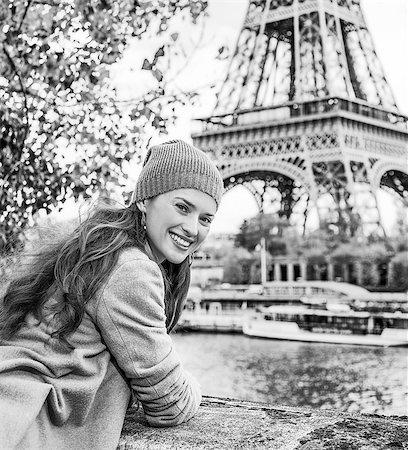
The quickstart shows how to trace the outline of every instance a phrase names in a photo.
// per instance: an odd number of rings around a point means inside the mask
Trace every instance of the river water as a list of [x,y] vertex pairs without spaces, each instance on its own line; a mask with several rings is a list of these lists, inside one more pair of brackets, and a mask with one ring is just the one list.
[[267,402],[273,405],[306,406],[322,408],[333,408],[346,412],[374,413],[389,415],[408,415],[408,348],[383,348],[330,344],[306,343],[250,338],[240,334],[189,333],[178,331],[173,337],[176,348],[185,367],[199,380],[204,395],[228,397],[238,399]]

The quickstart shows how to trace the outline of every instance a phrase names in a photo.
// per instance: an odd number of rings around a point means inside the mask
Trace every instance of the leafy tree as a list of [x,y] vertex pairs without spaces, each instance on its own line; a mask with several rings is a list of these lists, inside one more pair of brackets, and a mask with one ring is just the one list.
[[274,214],[267,214],[261,213],[248,220],[245,220],[241,226],[236,238],[235,244],[252,252],[260,242],[261,238],[265,238],[267,251],[273,254],[286,254],[287,248],[284,236],[285,230],[290,226],[287,219],[278,217]]
[[[207,0],[3,0],[0,4],[0,254],[17,246],[24,229],[32,220],[33,215],[41,209],[48,211],[69,197],[87,197],[96,192],[106,192],[125,184],[126,175],[124,170],[131,159],[140,154],[140,150],[149,138],[149,129],[165,130],[166,120],[174,114],[173,103],[190,101],[195,93],[183,93],[170,87],[169,70],[179,40],[178,34],[166,31],[174,21],[188,17],[194,22],[204,13],[207,6]],[[143,69],[150,71],[156,85],[140,98],[119,102],[109,75],[109,67],[120,58],[131,40],[154,35],[163,35],[163,44],[143,64]]]
[[379,269],[380,265],[388,263],[390,256],[389,251],[385,242],[377,242],[375,243],[367,244],[361,247],[358,251],[360,259],[362,262],[362,284],[365,286],[375,286],[379,284],[380,280],[380,276]]
[[347,264],[354,261],[358,260],[361,255],[363,251],[360,247],[356,242],[351,242],[349,243],[343,243],[338,246],[330,255],[331,262],[335,264]]
[[224,259],[224,271],[223,282],[227,283],[236,284],[249,284],[251,281],[251,267],[253,263],[254,259],[250,252],[249,252],[244,248],[240,247],[236,247],[229,250]]
[[401,252],[408,251],[408,243],[407,239],[408,231],[408,224],[407,213],[406,208],[402,207],[397,207],[396,211],[397,215],[395,227],[394,236],[392,236],[390,240],[396,252]]
[[390,282],[392,288],[400,290],[408,290],[408,251],[403,251],[398,253],[391,259],[392,271],[391,284]]

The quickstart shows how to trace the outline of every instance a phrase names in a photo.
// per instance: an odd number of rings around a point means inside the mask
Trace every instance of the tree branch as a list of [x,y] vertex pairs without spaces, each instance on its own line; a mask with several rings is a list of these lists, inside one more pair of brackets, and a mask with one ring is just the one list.
[[23,94],[23,99],[25,114],[26,123],[24,136],[22,141],[20,157],[19,161],[17,161],[3,179],[0,187],[3,189],[8,179],[13,173],[21,164],[21,157],[22,153],[28,133],[29,125],[28,110],[27,97],[24,85],[22,81],[21,77],[13,60],[11,56],[3,44],[3,50],[12,68],[17,76],[21,90]]
[[23,83],[19,72],[12,58],[7,50],[7,49],[3,44],[3,50],[12,68],[17,76],[21,90],[23,94],[23,100],[25,112],[26,124],[27,130],[26,128],[26,133],[27,135],[29,123],[28,112],[27,96],[24,84]]
[[57,7],[61,5],[56,1],[48,0],[34,0],[34,4],[37,5],[47,5],[53,7]]
[[18,27],[17,32],[18,34],[20,31],[22,26],[27,13],[33,0],[28,0],[26,7],[24,11],[23,16]]

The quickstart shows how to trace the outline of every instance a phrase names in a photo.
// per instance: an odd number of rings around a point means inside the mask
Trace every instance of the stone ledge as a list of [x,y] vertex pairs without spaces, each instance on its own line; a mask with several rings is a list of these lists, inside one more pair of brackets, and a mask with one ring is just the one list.
[[187,423],[171,428],[153,428],[148,426],[141,409],[130,408],[126,416],[118,449],[123,450],[173,450],[178,449],[189,450],[242,449],[303,450],[408,450],[408,417],[351,414],[341,413],[331,410],[326,410],[273,406],[267,404],[212,397],[204,397],[198,415]]

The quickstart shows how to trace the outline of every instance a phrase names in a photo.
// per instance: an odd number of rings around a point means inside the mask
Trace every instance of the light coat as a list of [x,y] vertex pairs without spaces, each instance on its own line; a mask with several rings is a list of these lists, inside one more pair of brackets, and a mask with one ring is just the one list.
[[50,329],[45,322],[39,323],[29,315],[24,326],[10,341],[0,341],[0,449],[5,450],[17,449],[66,450],[107,450],[116,448],[132,393],[143,407],[147,421],[154,426],[173,426],[188,420],[196,413],[201,400],[200,389],[196,381],[183,370],[165,326],[163,278],[158,265],[136,248],[123,251],[107,283],[95,297],[87,303],[84,317],[79,327],[68,339],[75,349],[69,350],[50,337]]

